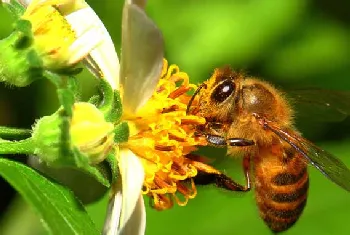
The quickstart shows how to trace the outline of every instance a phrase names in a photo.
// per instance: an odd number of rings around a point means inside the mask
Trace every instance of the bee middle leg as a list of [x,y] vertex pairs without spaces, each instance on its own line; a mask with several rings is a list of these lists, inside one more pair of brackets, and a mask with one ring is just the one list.
[[236,146],[240,147],[247,146],[251,146],[255,144],[253,140],[246,139],[242,138],[231,138],[227,139],[224,137],[218,135],[210,134],[203,134],[206,138],[208,142],[209,143],[213,145],[225,147],[226,146]]
[[222,135],[224,129],[227,129],[224,124],[217,122],[207,122],[206,125],[198,130],[197,134],[200,135],[204,136],[209,144],[214,145],[219,147],[234,146],[240,147],[247,146],[251,146],[255,144],[253,140],[251,140],[243,138],[228,138],[228,139]]
[[204,167],[200,167],[196,166],[199,171],[198,175],[194,178],[195,185],[196,184],[201,185],[205,185],[214,184],[218,187],[231,191],[236,191],[247,192],[251,190],[250,164],[250,157],[251,156],[247,155],[243,158],[243,168],[245,176],[245,181],[246,181],[245,185],[242,185],[236,182],[232,179],[226,175],[217,170],[216,169],[202,163]]

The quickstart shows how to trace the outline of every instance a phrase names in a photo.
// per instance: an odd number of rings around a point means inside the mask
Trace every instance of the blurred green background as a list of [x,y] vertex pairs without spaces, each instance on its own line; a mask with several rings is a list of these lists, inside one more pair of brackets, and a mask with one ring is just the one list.
[[[186,1],[166,0],[151,0],[147,6],[147,11],[157,24],[163,33],[166,47],[166,57],[170,63],[176,63],[189,74],[192,82],[200,83],[210,76],[214,68],[228,64],[237,69],[243,69],[250,75],[260,77],[274,84],[282,90],[297,87],[316,87],[341,90],[350,90],[350,2],[343,0],[330,1],[324,0],[230,0],[190,0]],[[171,210],[160,212],[147,208],[147,234],[191,234],[195,235],[228,234],[262,235],[271,233],[259,217],[254,198],[254,192],[243,194],[231,193],[209,186],[199,188],[198,196],[183,207],[175,206]],[[308,204],[298,223],[284,234],[293,235],[297,234],[340,235],[350,234],[350,200],[349,193],[341,189],[310,167],[310,188]],[[30,127],[38,117],[52,113],[58,106],[53,86],[46,81],[40,81],[24,89],[10,88],[0,84],[0,124],[22,127]],[[350,167],[350,118],[340,123],[318,123],[310,115],[309,119],[298,122],[297,126],[305,136],[339,157]],[[36,218],[18,199],[16,205],[9,206],[14,194],[3,181],[0,186],[3,198],[2,209],[3,221],[0,225],[0,234],[38,234]],[[119,51],[120,44],[120,17],[122,1],[112,0],[88,0],[110,32]],[[216,166],[225,171],[239,181],[243,181],[239,160],[224,158],[224,150],[203,149],[201,153],[217,158]],[[89,211],[98,226],[102,227],[106,206],[107,196],[102,200],[88,207]],[[12,20],[7,12],[0,8],[0,37],[5,37],[10,33]],[[95,91],[95,81],[85,72],[78,77],[84,80],[84,98]],[[12,216],[5,213],[12,210]]]

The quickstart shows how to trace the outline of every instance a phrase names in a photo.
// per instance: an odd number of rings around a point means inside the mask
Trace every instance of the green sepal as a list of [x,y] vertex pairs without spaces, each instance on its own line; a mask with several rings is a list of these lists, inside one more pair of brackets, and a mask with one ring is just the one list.
[[61,75],[68,76],[75,76],[79,74],[83,71],[83,68],[79,67],[76,67],[72,66],[74,67],[69,67],[63,68],[52,70],[54,72]]
[[0,48],[1,52],[0,57],[0,81],[4,82],[10,85],[21,87],[27,86],[33,82],[44,77],[43,74],[44,70],[43,66],[43,62],[41,58],[33,48],[33,36],[31,30],[31,22],[24,20],[19,20],[15,25],[15,31],[10,35],[6,38],[0,41]]
[[18,2],[18,0],[9,0],[9,2],[8,3],[2,2],[2,4],[6,10],[7,9],[15,18],[17,18],[21,17],[24,13],[25,11],[25,7]]
[[115,90],[114,93],[114,104],[113,113],[112,111],[111,115],[117,123],[118,122],[121,120],[121,119],[123,111],[122,102],[120,94],[121,93],[117,90]]
[[101,96],[99,95],[95,95],[91,97],[88,101],[90,103],[96,106],[97,107],[101,104],[102,100],[101,101]]
[[113,94],[113,102],[109,110],[105,114],[105,119],[110,122],[117,123],[120,121],[122,114],[123,110],[119,91],[115,90]]
[[101,94],[98,96],[94,96],[90,98],[89,102],[98,106],[98,107],[104,114],[106,121],[110,122],[117,123],[120,121],[122,114],[123,110],[122,108],[122,104],[120,96],[120,92],[117,90],[113,90],[109,83],[106,80],[102,79],[100,81],[100,85],[99,89]]
[[99,106],[99,109],[106,115],[113,109],[114,103],[114,97],[113,90],[109,83],[104,79],[100,79],[100,83],[99,87],[101,94],[102,98],[103,96],[103,100],[102,102]]
[[[105,161],[108,163],[109,167],[111,170],[111,184],[114,184],[118,177],[119,173],[118,163],[116,157],[117,154],[118,154],[119,150],[120,149],[116,148],[117,149],[108,155]],[[117,153],[115,151],[118,151]]]
[[[59,110],[51,116],[45,116],[38,120],[34,127],[32,137],[36,147],[35,146],[34,154],[38,156],[41,160],[45,162],[49,165],[57,166],[61,166],[65,165],[67,166],[72,164],[72,157],[67,156],[66,160],[64,156],[70,155],[69,122],[70,121],[60,115],[61,110]],[[68,134],[65,130],[68,121]]]
[[123,143],[128,141],[129,136],[130,132],[129,127],[127,123],[128,122],[121,122],[115,126],[114,132],[115,134],[114,138],[114,142],[117,144]]
[[[19,19],[15,24],[14,22],[14,26],[15,30],[30,38],[33,42],[32,26],[31,22],[27,20]],[[27,45],[29,46],[33,45],[31,44]]]
[[107,187],[110,187],[109,179],[109,175],[103,169],[102,164],[94,165],[90,165],[89,158],[84,154],[80,152],[77,148],[73,148],[72,152],[74,156],[75,162],[76,167],[88,173],[93,176],[99,182],[103,185]]

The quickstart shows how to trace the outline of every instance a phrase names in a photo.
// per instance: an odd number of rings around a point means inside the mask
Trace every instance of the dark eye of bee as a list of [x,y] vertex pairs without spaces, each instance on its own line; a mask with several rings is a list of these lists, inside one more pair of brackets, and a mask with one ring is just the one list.
[[211,96],[211,99],[216,102],[219,103],[223,102],[224,101],[230,96],[234,93],[235,89],[235,84],[231,81],[233,80],[226,80],[217,86],[214,90]]

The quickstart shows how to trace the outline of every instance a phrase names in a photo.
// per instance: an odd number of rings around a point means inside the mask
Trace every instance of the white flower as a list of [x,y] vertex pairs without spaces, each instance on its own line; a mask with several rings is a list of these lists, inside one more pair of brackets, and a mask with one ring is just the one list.
[[[148,18],[143,9],[145,1],[126,1],[123,9],[122,30],[122,50],[120,76],[116,77],[116,84],[120,84],[121,92],[123,103],[124,116],[134,114],[137,110],[143,106],[152,95],[158,82],[163,64],[163,41],[161,33],[152,21]],[[114,190],[114,195],[110,200],[103,234],[108,235],[118,235],[116,234],[131,235],[144,234],[146,223],[146,217],[143,199],[141,191],[145,175],[143,165],[137,156],[131,150],[121,148],[119,155],[119,161],[118,161],[121,180]]]
[[[71,46],[68,61],[65,62],[68,64],[74,64],[82,60],[83,60],[91,72],[97,77],[101,77],[107,80],[112,87],[116,90],[119,86],[117,77],[119,76],[119,67],[115,64],[119,64],[118,57],[115,51],[113,42],[108,32],[99,18],[90,6],[83,0],[19,0],[17,1],[25,7],[31,7],[31,3],[36,6],[45,5],[55,5],[59,8],[60,12],[64,17],[77,37],[77,39]],[[3,3],[8,4],[12,4],[12,0],[2,0]]]
[[[99,29],[98,35],[104,39],[85,57],[85,61],[90,71],[95,75],[103,78],[107,80],[113,89],[120,89],[123,105],[124,116],[131,116],[144,105],[151,96],[154,91],[159,80],[163,63],[163,39],[161,33],[152,21],[148,18],[143,9],[146,2],[145,0],[127,0],[124,6],[122,24],[122,54],[121,58],[120,71],[118,58],[112,41],[102,22],[91,8],[82,0],[62,0],[69,3],[71,8],[81,9],[65,17],[77,35],[82,34],[89,28],[95,28]],[[110,200],[103,234],[108,235],[136,235],[145,233],[146,221],[145,209],[143,199],[141,192],[145,176],[143,165],[137,156],[131,150],[124,148],[120,148],[118,155],[118,164],[121,180],[114,187],[113,196]],[[29,0],[18,1],[26,7],[31,1]],[[65,7],[59,10],[70,12],[69,7]],[[51,0],[40,0],[43,1],[53,1]]]

